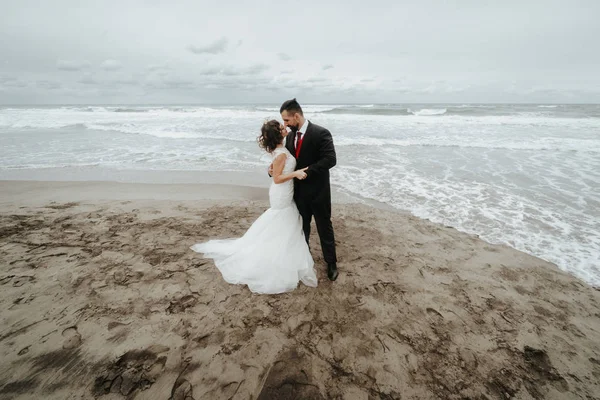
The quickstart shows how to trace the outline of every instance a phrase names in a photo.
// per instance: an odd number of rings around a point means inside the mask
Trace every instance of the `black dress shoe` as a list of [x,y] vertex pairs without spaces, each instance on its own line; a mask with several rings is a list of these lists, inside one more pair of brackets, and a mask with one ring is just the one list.
[[327,266],[327,273],[329,280],[334,281],[336,280],[338,276],[338,272],[337,268],[336,263],[329,263]]

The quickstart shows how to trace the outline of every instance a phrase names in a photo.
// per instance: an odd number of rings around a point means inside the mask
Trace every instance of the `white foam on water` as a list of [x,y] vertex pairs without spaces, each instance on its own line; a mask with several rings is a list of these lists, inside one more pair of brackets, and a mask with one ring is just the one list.
[[[412,115],[405,105],[305,105],[305,115],[313,122],[326,127],[332,132],[338,155],[338,165],[332,170],[332,181],[349,192],[384,202],[422,217],[479,235],[487,241],[507,244],[550,261],[588,282],[600,285],[600,136],[600,108],[576,106],[555,107],[491,105],[436,106],[411,106]],[[0,179],[4,170],[64,167],[89,167],[143,170],[262,170],[269,162],[269,156],[257,147],[256,138],[265,118],[279,118],[279,106],[69,106],[54,108],[0,108]],[[462,109],[466,114],[452,115],[452,109]]]
[[[82,124],[86,126],[112,126],[111,130],[129,132],[134,125],[165,127],[169,128],[174,125],[184,125],[192,132],[208,122],[217,127],[228,121],[253,120],[256,127],[267,118],[281,119],[277,107],[258,108],[253,110],[246,109],[199,107],[177,108],[160,108],[142,107],[136,108],[112,107],[64,107],[51,109],[0,109],[0,128],[45,128],[54,129]],[[347,107],[351,108],[356,106],[333,105],[329,106],[307,106],[306,114],[309,118],[328,123],[373,122],[380,124],[393,124],[399,128],[413,129],[428,125],[440,131],[447,128],[460,127],[465,125],[485,127],[503,125],[527,127],[536,126],[540,127],[591,128],[600,129],[600,118],[572,118],[550,117],[544,112],[517,112],[512,115],[444,115],[444,118],[430,118],[445,114],[448,109],[421,109],[413,111],[409,110],[413,115],[324,114],[321,112]],[[117,113],[119,109],[126,110]]]
[[433,179],[429,176],[425,177],[402,168],[372,168],[341,166],[332,172],[333,181],[351,193],[390,204],[396,208],[409,211],[414,215],[438,223],[452,226],[461,231],[478,235],[488,242],[505,244],[555,263],[565,270],[592,284],[600,286],[600,234],[597,216],[581,214],[575,209],[567,209],[558,203],[542,205],[533,199],[514,193],[508,189],[474,181],[466,183],[447,179]]
[[463,138],[441,137],[431,137],[408,139],[399,139],[377,138],[360,136],[358,137],[343,137],[335,141],[335,146],[374,146],[378,147],[395,146],[407,147],[414,146],[446,147],[469,148],[494,149],[527,150],[545,150],[568,151],[576,151],[600,153],[600,141],[587,139],[555,139],[553,138],[541,139],[534,142],[521,142],[513,140],[501,140],[487,141],[483,139],[475,139],[471,140],[467,137]]
[[[351,107],[346,105],[314,105],[309,104],[301,106],[304,113],[308,114],[309,113],[318,113],[325,112],[340,108]],[[258,106],[256,111],[266,111],[274,113],[274,115],[279,115],[280,106]]]
[[427,109],[413,110],[409,108],[407,111],[417,116],[428,116],[441,115],[446,114],[447,110],[446,108],[440,109]]

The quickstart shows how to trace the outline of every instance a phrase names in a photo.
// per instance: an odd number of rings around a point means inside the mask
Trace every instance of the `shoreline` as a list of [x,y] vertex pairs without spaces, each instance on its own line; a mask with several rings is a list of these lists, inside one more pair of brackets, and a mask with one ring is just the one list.
[[[178,183],[160,183],[152,180],[155,176],[145,182],[98,180],[67,180],[5,179],[0,176],[0,207],[9,207],[19,202],[20,208],[31,207],[42,207],[49,204],[107,203],[124,202],[162,203],[195,201],[198,207],[206,207],[222,201],[237,205],[247,202],[268,209],[268,195],[269,179],[257,178],[256,173],[248,173],[233,171],[196,171],[192,172],[182,171],[155,171],[163,180],[172,179],[174,175],[187,180],[193,174],[195,181],[187,182],[175,179]],[[480,235],[459,230],[452,226],[446,225],[416,216],[405,210],[398,209],[386,203],[347,192],[340,187],[332,184],[332,205],[362,205],[383,212],[389,212],[420,221],[444,229],[451,229],[462,235],[482,241],[492,246],[500,246],[536,259],[596,290],[600,291],[600,287],[595,286],[564,270],[554,263],[515,248],[507,244],[486,242]],[[146,176],[148,171],[125,171]],[[226,183],[215,183],[221,181]]]
[[[74,198],[95,200],[99,197],[105,200],[156,199],[184,200],[193,199],[244,199],[268,201],[268,189],[271,182],[266,173],[259,169],[247,172],[233,171],[176,171],[116,170],[92,168],[51,168],[40,170],[8,170],[0,171],[0,203],[6,195],[23,200],[27,199],[19,194],[28,188],[42,187],[51,191],[41,196],[51,200],[52,195],[56,200]],[[397,209],[388,204],[351,193],[332,183],[332,203],[346,204],[351,203],[367,204],[376,208],[403,213],[409,212]],[[179,197],[175,192],[170,195],[155,190],[160,187],[183,194]],[[75,193],[68,192],[68,187],[78,187],[80,191]],[[81,191],[89,194],[84,197]]]
[[[71,202],[150,201],[197,201],[199,205],[208,204],[215,200],[234,201],[248,201],[261,203],[268,208],[268,189],[270,182],[254,172],[214,171],[150,171],[124,171],[128,181],[73,179],[69,180],[5,179],[0,174],[0,206],[9,204],[16,201],[28,206],[40,206],[48,202],[65,203]],[[452,226],[439,223],[413,215],[407,210],[398,209],[386,203],[347,192],[342,188],[332,184],[332,205],[341,204],[361,204],[381,210],[408,216],[445,228],[450,228],[469,236],[480,239],[480,235],[460,230]],[[561,269],[558,265],[552,262],[502,243],[485,242],[491,245],[503,246],[551,264],[556,268],[598,291],[600,287],[585,281],[579,277]],[[145,177],[145,182],[139,182],[141,176]]]

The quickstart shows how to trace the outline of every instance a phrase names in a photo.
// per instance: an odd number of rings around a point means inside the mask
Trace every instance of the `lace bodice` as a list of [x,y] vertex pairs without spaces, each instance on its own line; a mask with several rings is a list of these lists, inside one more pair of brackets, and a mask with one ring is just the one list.
[[285,165],[282,173],[287,174],[293,172],[295,169],[296,163],[296,159],[294,158],[286,147],[280,147],[275,149],[272,153],[273,161],[276,157],[281,154],[285,154],[287,158],[286,159]]
[[[279,184],[272,183],[269,192],[269,196],[271,208],[278,209],[285,208],[293,205],[293,198],[294,188],[293,179]],[[281,154],[286,154],[286,159],[282,174],[288,174],[294,171],[296,166],[296,160],[285,147],[280,147],[275,149],[272,153],[273,160]]]

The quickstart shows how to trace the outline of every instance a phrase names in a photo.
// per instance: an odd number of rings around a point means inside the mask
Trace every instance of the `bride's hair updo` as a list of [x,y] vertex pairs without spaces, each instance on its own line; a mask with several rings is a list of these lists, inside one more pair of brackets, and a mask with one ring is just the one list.
[[257,139],[259,146],[265,150],[270,153],[274,151],[281,142],[282,144],[283,136],[281,130],[281,124],[276,120],[269,120],[262,125],[261,132]]

